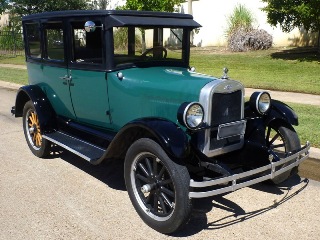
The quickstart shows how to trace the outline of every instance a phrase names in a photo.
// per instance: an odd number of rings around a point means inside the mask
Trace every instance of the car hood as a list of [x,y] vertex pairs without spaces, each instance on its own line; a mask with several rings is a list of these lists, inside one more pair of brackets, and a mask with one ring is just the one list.
[[[198,102],[201,89],[208,83],[217,79],[210,76],[192,72],[185,68],[153,67],[148,68],[133,68],[122,70],[118,72],[114,72],[108,73],[108,88],[110,108],[112,113],[112,118],[115,125],[114,128],[118,129],[127,123],[135,119],[147,117],[157,117],[168,119],[177,123],[177,111],[181,104],[185,102]],[[118,77],[121,71],[123,78]]]
[[143,91],[143,95],[151,98],[148,99],[154,99],[157,97],[161,99],[166,99],[172,101],[181,103],[181,101],[199,101],[199,97],[200,91],[207,83],[218,79],[211,76],[193,72],[191,72],[187,69],[183,68],[155,67],[149,68],[134,68],[122,71],[124,76],[123,80],[129,82],[139,88]]

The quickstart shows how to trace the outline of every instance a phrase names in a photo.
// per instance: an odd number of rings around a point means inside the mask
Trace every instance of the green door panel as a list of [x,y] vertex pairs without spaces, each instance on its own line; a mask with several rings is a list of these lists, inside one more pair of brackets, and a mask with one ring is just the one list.
[[185,102],[199,101],[199,96],[201,88],[206,84],[215,78],[190,72],[184,68],[152,67],[150,68],[133,68],[121,71],[124,77],[121,81],[117,76],[117,72],[108,73],[108,79],[109,97],[110,109],[114,128],[118,130],[127,123],[132,120],[143,117],[161,117],[176,122],[177,111],[180,105]]
[[29,79],[29,83],[32,84],[39,85],[47,96],[51,104],[57,115],[67,117],[65,118],[75,119],[75,117],[69,91],[69,86],[66,81],[61,79],[67,75],[67,69],[62,67],[56,67],[37,64],[28,62],[27,65]]
[[107,81],[105,76],[106,74],[105,72],[101,72],[84,70],[71,70],[72,80],[70,84],[70,91],[75,113],[77,117],[77,121],[86,124],[102,127],[110,128],[110,118],[108,114],[109,110],[108,96]]

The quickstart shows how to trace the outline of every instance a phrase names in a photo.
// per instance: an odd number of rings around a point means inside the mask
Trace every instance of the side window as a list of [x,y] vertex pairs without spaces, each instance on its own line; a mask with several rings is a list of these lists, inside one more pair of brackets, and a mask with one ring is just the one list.
[[39,27],[38,23],[28,23],[25,25],[26,33],[27,53],[28,57],[39,58],[41,58],[41,47],[40,36]]
[[[100,27],[96,28],[94,32],[85,32],[84,27],[85,21],[81,21],[77,22],[73,22],[72,25],[73,47],[73,57],[72,61],[75,63],[84,64],[103,64],[103,58],[102,31]],[[94,21],[97,26],[101,26],[102,25],[101,21]]]
[[50,23],[51,22],[44,24],[45,46],[45,54],[44,58],[48,60],[53,60],[64,61],[64,44],[63,31],[62,22],[54,22]]

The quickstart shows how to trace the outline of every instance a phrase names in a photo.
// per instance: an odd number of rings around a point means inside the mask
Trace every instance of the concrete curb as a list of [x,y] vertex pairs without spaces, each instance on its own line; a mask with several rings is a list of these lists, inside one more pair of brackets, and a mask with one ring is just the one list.
[[[0,79],[0,88],[6,89],[14,91],[17,91],[22,85],[8,82],[2,81]],[[320,149],[315,148],[311,147],[310,150],[310,158],[312,158],[316,159],[320,161]],[[246,89],[246,93],[251,92],[254,90],[252,89]]]

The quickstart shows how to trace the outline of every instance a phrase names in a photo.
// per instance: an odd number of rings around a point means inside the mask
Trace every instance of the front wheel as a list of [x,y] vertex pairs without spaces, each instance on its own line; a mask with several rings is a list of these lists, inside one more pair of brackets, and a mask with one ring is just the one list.
[[163,233],[171,233],[177,230],[188,221],[191,211],[192,206],[189,197],[189,189],[190,177],[186,167],[177,163],[172,161],[157,143],[150,139],[142,138],[133,143],[126,154],[125,161],[125,181],[128,193],[134,207],[137,212],[146,224],[157,231]]
[[[277,154],[280,158],[284,158],[288,152],[292,152],[301,148],[299,137],[291,125],[282,123],[272,123],[267,127],[266,134],[266,143],[269,148]],[[286,180],[291,174],[291,170],[283,173],[279,175],[272,179],[272,183],[278,184]],[[289,162],[279,167],[279,169],[288,165],[293,162]]]
[[25,137],[28,145],[33,154],[38,157],[42,158],[48,156],[50,152],[51,143],[47,140],[42,138],[42,134],[40,128],[40,124],[37,113],[32,102],[33,101],[28,101],[25,105],[23,111],[23,128]]

